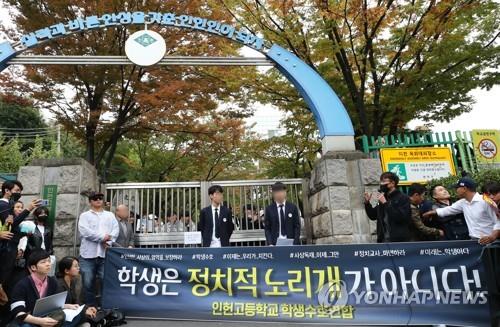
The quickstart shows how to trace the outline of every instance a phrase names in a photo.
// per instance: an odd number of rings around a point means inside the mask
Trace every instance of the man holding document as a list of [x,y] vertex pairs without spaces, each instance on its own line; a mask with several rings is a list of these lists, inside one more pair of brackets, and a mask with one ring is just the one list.
[[43,249],[33,251],[29,258],[27,263],[30,271],[30,275],[24,278],[17,283],[13,291],[11,305],[12,320],[11,325],[15,326],[16,324],[23,327],[34,326],[50,327],[55,326],[63,326],[67,327],[78,326],[84,318],[83,307],[75,304],[64,304],[67,295],[63,293],[58,293],[58,284],[55,277],[48,276],[51,269],[50,255]]

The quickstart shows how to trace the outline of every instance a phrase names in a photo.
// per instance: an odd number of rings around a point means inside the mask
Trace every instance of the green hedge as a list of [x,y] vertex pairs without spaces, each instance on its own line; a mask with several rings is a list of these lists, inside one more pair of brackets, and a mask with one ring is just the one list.
[[[468,174],[478,185],[478,191],[481,191],[481,187],[487,182],[496,181],[500,182],[500,169],[491,169],[487,170],[481,170],[475,173]],[[450,193],[453,199],[456,197],[456,194],[454,186],[457,182],[460,176],[450,176],[448,177],[433,180],[428,183],[428,187],[429,191],[434,185],[442,185],[446,187]]]

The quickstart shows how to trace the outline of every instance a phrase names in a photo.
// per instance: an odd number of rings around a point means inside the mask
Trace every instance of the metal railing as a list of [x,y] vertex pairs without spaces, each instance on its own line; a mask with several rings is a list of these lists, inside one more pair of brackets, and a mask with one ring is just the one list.
[[[241,246],[260,246],[265,245],[264,223],[264,209],[272,202],[271,187],[277,180],[249,180],[244,181],[185,182],[175,183],[170,182],[160,183],[131,183],[105,184],[106,199],[110,204],[110,208],[113,212],[119,204],[124,204],[129,207],[131,220],[135,231],[135,244],[140,247],[185,247],[184,236],[185,232],[197,231],[198,222],[201,209],[209,205],[208,187],[217,184],[224,188],[224,205],[231,209],[235,230],[231,238],[232,245]],[[304,200],[305,192],[303,192],[304,181],[300,179],[279,180],[288,186],[288,200],[296,204],[302,212],[303,237],[308,227],[307,210],[307,204]]]
[[[9,60],[7,65],[19,65],[32,64],[55,65],[67,64],[78,65],[134,65],[126,56],[89,56],[85,55],[81,56],[57,55],[50,56],[44,55],[20,55]],[[157,65],[208,66],[274,66],[272,61],[264,57],[217,57],[195,56],[165,56]]]
[[362,138],[363,151],[368,154],[373,158],[379,158],[379,149],[386,148],[411,147],[450,147],[456,171],[462,171],[473,172],[477,171],[477,165],[471,134],[467,132],[456,131],[455,133],[450,132],[434,133],[412,133],[392,135],[388,135],[376,137],[363,135]]

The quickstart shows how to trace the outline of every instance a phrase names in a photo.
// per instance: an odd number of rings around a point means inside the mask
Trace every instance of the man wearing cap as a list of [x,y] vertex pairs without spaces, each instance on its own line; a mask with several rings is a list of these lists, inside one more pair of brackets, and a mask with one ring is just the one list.
[[293,245],[300,245],[300,233],[301,225],[299,211],[296,205],[291,203],[286,200],[286,186],[280,182],[276,182],[272,187],[272,194],[274,202],[265,209],[264,227],[267,244],[271,246],[275,246],[278,239],[293,239]]
[[89,195],[90,209],[80,215],[78,226],[79,233],[81,238],[80,253],[80,264],[82,276],[85,299],[85,304],[96,307],[95,286],[96,277],[103,279],[104,273],[104,261],[106,249],[114,243],[119,235],[119,226],[115,217],[111,212],[104,210],[104,194],[97,192],[91,192]]
[[482,244],[487,244],[492,242],[500,236],[500,224],[496,223],[496,214],[492,207],[486,202],[480,194],[476,192],[476,183],[468,177],[465,177],[460,179],[455,186],[457,194],[460,200],[447,207],[436,209],[423,214],[424,218],[435,215],[442,217],[463,213],[468,227],[471,239],[477,240]]

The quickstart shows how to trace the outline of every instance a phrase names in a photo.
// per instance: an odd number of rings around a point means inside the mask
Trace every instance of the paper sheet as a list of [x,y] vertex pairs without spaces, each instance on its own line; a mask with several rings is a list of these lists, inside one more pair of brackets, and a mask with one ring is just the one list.
[[83,305],[82,305],[77,309],[63,309],[64,312],[66,316],[66,321],[68,322],[72,322],[72,321],[75,317],[79,315],[85,306]]

